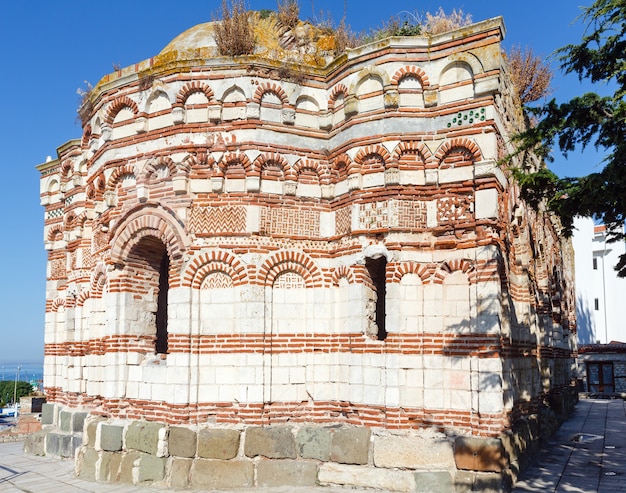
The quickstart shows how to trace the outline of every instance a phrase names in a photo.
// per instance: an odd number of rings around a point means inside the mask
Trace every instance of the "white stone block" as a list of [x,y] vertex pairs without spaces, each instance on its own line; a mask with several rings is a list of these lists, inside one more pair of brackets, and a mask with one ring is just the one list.
[[497,218],[498,216],[498,191],[495,189],[485,189],[475,191],[475,215],[476,219]]
[[444,437],[423,438],[419,437],[375,436],[373,444],[373,456],[375,467],[391,468],[424,469],[435,468],[454,469],[454,458],[453,443]]
[[413,471],[399,471],[365,466],[347,465],[332,463],[328,462],[321,465],[319,470],[318,477],[319,482],[323,484],[332,484],[372,488],[384,491],[393,492],[410,492],[415,490],[416,486]]

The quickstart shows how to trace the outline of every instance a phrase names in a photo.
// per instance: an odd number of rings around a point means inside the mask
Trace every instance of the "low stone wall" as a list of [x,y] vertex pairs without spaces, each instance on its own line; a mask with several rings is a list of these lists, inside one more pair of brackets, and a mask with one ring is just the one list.
[[[390,492],[416,492],[509,491],[517,475],[529,462],[543,440],[556,430],[564,416],[545,405],[536,414],[517,420],[512,430],[496,438],[452,436],[430,430],[406,432],[345,425],[283,424],[241,427],[212,426],[200,427],[175,426],[159,422],[112,420],[47,404],[43,408],[42,421],[47,428],[29,437],[25,447],[26,452],[65,457],[76,457],[78,475],[81,479],[111,483],[142,484],[151,483],[173,489],[227,489],[284,486],[304,487],[319,486],[367,487]],[[559,409],[570,409],[575,397],[566,395]]]

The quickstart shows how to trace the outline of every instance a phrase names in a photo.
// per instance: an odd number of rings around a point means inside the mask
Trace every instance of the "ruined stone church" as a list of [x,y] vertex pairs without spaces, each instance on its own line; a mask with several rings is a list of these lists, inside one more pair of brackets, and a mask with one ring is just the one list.
[[453,491],[459,487],[506,489],[539,439],[571,406],[576,332],[571,248],[554,216],[525,204],[501,159],[512,151],[511,136],[523,127],[523,117],[510,80],[503,51],[504,25],[499,17],[439,35],[387,38],[335,55],[333,37],[303,22],[288,37],[274,16],[255,16],[257,43],[254,54],[232,58],[217,55],[213,23],[198,25],[179,35],[156,56],[106,75],[87,95],[80,110],[83,135],[59,147],[57,158],[39,165],[47,263],[44,384],[48,402],[43,413],[46,453],[76,457],[79,476],[97,481],[161,484],[177,488],[226,488],[287,485],[338,485],[375,487],[387,491]]

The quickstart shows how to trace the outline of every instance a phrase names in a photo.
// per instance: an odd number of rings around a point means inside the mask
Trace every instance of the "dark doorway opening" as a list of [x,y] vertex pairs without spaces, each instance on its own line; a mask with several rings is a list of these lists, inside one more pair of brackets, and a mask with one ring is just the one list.
[[168,300],[169,278],[169,269],[170,265],[169,258],[166,251],[162,258],[159,269],[159,279],[157,305],[156,320],[156,338],[155,347],[156,353],[164,354],[168,352]]

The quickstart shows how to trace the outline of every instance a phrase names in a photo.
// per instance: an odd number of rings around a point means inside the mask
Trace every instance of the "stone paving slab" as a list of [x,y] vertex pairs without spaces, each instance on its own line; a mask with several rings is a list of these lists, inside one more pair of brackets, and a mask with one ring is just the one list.
[[601,493],[611,493],[626,492],[626,403],[622,400],[586,399],[580,401],[572,418],[566,421],[540,452],[535,464],[527,469],[520,477],[513,490],[514,493],[532,492]]

